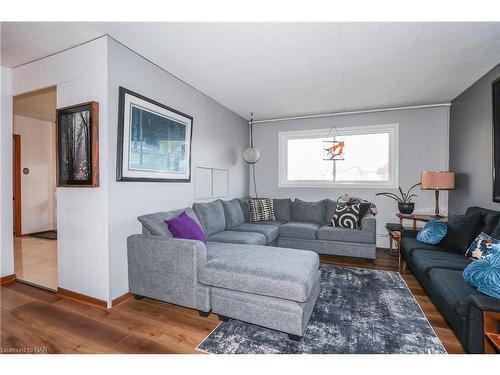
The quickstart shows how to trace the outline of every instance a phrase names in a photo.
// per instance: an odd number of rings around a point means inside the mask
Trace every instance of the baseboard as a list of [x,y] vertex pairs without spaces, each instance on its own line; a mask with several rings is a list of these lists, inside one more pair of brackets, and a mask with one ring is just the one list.
[[124,303],[133,298],[133,294],[129,292],[126,293],[112,300],[112,308]]
[[10,275],[4,276],[0,278],[0,285],[3,286],[8,284],[16,280],[16,274],[12,274]]
[[107,307],[107,301],[102,300],[82,294],[58,287],[57,290],[57,294],[59,297],[67,299],[106,311],[111,311],[113,307],[115,307],[128,301],[133,298],[133,294],[128,292],[112,300],[112,307],[110,308]]
[[110,310],[107,306],[107,301],[102,300],[82,294],[65,289],[58,287],[57,290],[57,294],[59,297],[67,299],[93,307],[103,310],[108,311]]

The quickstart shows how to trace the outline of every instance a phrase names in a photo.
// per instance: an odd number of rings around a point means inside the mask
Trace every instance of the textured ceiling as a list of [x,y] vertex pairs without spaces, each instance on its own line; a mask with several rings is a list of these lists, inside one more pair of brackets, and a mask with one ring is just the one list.
[[1,64],[12,67],[32,61],[107,34],[234,111],[247,118],[253,110],[257,119],[304,114],[447,102],[453,99],[489,70],[500,62],[500,23],[261,23],[2,23]]

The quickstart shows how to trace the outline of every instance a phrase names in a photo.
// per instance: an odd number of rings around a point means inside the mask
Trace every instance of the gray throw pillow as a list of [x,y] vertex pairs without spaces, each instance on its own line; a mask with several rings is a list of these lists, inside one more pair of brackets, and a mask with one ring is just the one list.
[[325,200],[321,200],[316,202],[309,202],[303,201],[299,199],[295,199],[295,200],[292,204],[292,218],[294,221],[309,222],[320,224],[324,224],[325,212],[326,207]]
[[273,204],[275,219],[279,221],[283,221],[287,222],[291,221],[291,209],[292,203],[291,199],[287,198],[283,199],[273,199]]
[[224,230],[226,225],[223,206],[220,199],[212,202],[206,203],[194,203],[193,208],[206,235],[208,237]]
[[331,200],[332,199],[326,199],[326,203],[324,223],[326,224],[330,224],[336,209],[337,205],[339,205],[339,202]]
[[245,219],[243,211],[241,207],[239,199],[236,198],[229,201],[222,201],[226,223],[226,230],[230,230],[244,223]]

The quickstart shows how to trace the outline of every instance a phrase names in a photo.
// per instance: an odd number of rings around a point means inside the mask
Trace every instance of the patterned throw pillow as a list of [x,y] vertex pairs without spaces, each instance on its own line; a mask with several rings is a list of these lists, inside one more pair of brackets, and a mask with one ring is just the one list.
[[479,259],[483,259],[492,254],[496,252],[500,252],[500,240],[494,238],[490,236],[483,232],[481,232],[471,244],[464,255],[475,260]]
[[334,211],[333,217],[331,221],[330,226],[342,228],[347,228],[356,229],[361,227],[361,221],[366,215],[371,205],[370,203],[356,203],[358,204],[346,205],[337,205]]
[[274,208],[272,199],[264,198],[260,199],[250,199],[248,202],[249,206],[249,210],[250,222],[267,221],[275,221]]

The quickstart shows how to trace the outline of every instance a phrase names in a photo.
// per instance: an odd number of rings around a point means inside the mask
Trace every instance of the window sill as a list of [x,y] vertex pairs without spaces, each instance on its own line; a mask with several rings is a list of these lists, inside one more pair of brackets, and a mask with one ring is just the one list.
[[379,182],[381,183],[373,182],[354,183],[352,182],[321,183],[307,182],[288,182],[286,183],[279,183],[278,187],[281,188],[338,188],[361,188],[374,189],[378,188],[393,189],[397,189],[398,185],[391,182]]

